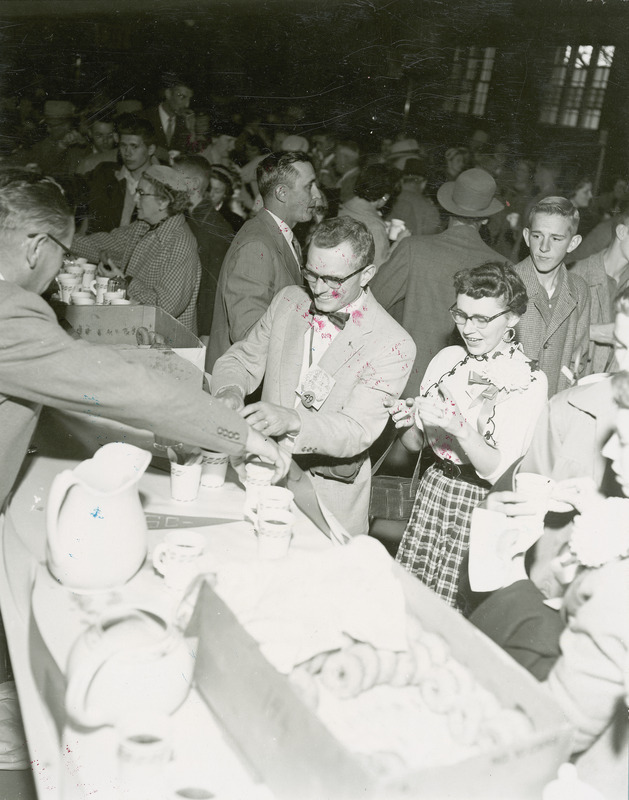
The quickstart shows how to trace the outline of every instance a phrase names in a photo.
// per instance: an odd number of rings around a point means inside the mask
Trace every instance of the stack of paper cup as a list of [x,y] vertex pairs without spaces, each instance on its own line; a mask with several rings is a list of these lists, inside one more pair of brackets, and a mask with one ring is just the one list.
[[201,477],[202,468],[200,463],[196,464],[179,464],[171,462],[171,495],[172,499],[182,502],[189,502],[195,500],[198,495]]
[[57,281],[59,288],[60,297],[62,302],[69,304],[71,301],[71,294],[79,289],[81,282],[81,278],[82,277],[66,273],[60,273],[57,277]]
[[246,498],[245,503],[246,515],[254,519],[257,509],[260,490],[271,485],[274,469],[272,464],[257,460],[248,462],[245,466],[245,482]]
[[96,304],[100,305],[104,304],[104,297],[108,288],[109,278],[105,276],[97,276],[93,281],[91,285],[91,289],[94,293],[96,297]]

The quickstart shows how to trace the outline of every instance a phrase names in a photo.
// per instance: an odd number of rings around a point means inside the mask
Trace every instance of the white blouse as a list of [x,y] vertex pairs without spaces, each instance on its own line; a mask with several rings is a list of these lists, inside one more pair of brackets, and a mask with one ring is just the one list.
[[[531,362],[523,353],[519,345],[510,344],[499,347],[487,358],[471,356],[462,346],[453,346],[442,349],[430,362],[421,384],[420,395],[439,398],[439,388],[443,387],[456,403],[468,423],[477,430],[500,453],[500,459],[495,469],[489,474],[477,474],[492,484],[517,459],[525,453],[530,443],[537,420],[547,400],[547,377],[541,370],[531,368]],[[440,427],[424,426],[417,413],[416,423],[439,458],[458,464],[470,464],[469,459],[456,439]],[[490,386],[489,378],[496,378]],[[489,377],[482,375],[487,369]]]

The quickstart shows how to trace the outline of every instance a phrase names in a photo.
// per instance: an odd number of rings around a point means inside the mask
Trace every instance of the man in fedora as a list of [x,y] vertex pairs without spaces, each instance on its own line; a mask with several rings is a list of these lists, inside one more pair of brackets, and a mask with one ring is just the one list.
[[16,154],[15,162],[21,165],[36,165],[45,175],[62,176],[68,175],[73,171],[76,164],[88,151],[88,143],[75,128],[75,107],[71,102],[64,100],[47,100],[44,105],[44,121],[48,135],[42,140],[35,143],[32,147]]
[[437,200],[449,216],[448,228],[440,234],[425,236],[413,236],[405,238],[381,267],[372,282],[372,289],[376,298],[411,335],[417,347],[417,355],[405,392],[407,398],[418,394],[421,380],[430,361],[439,351],[451,343],[454,328],[448,310],[454,301],[453,276],[457,271],[474,267],[489,261],[506,260],[486,245],[479,235],[480,228],[490,217],[503,209],[503,204],[495,199],[496,185],[494,179],[484,170],[476,168],[463,172],[456,180],[445,183],[438,189]]

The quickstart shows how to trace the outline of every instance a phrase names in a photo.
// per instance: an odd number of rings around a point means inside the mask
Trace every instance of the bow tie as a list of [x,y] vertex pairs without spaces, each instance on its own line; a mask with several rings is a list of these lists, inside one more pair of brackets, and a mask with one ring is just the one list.
[[335,326],[341,330],[343,330],[350,317],[349,312],[335,311],[329,312],[318,310],[312,301],[309,310],[309,314],[321,317],[327,317]]

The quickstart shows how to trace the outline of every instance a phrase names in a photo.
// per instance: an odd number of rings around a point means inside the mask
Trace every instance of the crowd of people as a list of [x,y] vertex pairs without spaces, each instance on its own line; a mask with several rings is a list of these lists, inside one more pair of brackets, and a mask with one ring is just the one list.
[[[571,545],[576,518],[606,499],[627,496],[629,448],[626,432],[629,331],[629,199],[625,177],[615,178],[609,192],[593,197],[594,183],[587,175],[565,185],[558,164],[519,157],[479,128],[465,145],[446,148],[441,161],[407,131],[384,141],[378,153],[361,151],[360,144],[319,128],[305,133],[287,118],[266,126],[256,116],[221,118],[193,108],[192,86],[171,76],[154,109],[124,99],[113,116],[97,112],[80,120],[68,100],[45,101],[46,136],[16,149],[0,168],[0,236],[4,242],[0,280],[2,473],[0,500],[7,496],[26,450],[40,404],[98,413],[152,430],[161,436],[236,454],[249,451],[273,462],[280,478],[292,457],[309,474],[324,509],[351,536],[370,532],[371,449],[387,431],[406,452],[432,451],[396,555],[399,563],[484,630],[547,685],[578,732],[574,750],[594,786],[614,771],[588,766],[594,746],[606,737],[605,757],[620,755],[615,712],[627,699],[627,630],[624,615],[608,613],[628,592],[629,514],[616,517],[623,545],[602,562],[579,561],[579,547]],[[187,395],[164,377],[127,365],[118,354],[67,337],[42,296],[61,266],[65,250],[99,263],[101,274],[120,277],[133,301],[161,307],[206,341],[211,394]],[[466,577],[470,530],[476,508],[496,509],[510,521],[533,514],[513,487],[519,470],[557,480],[557,496],[569,501],[572,512],[548,517],[534,544],[527,544],[528,572],[488,597],[472,592]],[[543,622],[559,593],[565,600],[549,626]],[[512,634],[527,613],[526,637]],[[575,566],[568,580],[564,569],[568,550]],[[543,673],[535,674],[539,652],[545,653]],[[548,579],[560,560],[562,581]],[[95,356],[102,362],[98,376],[89,367]]]

